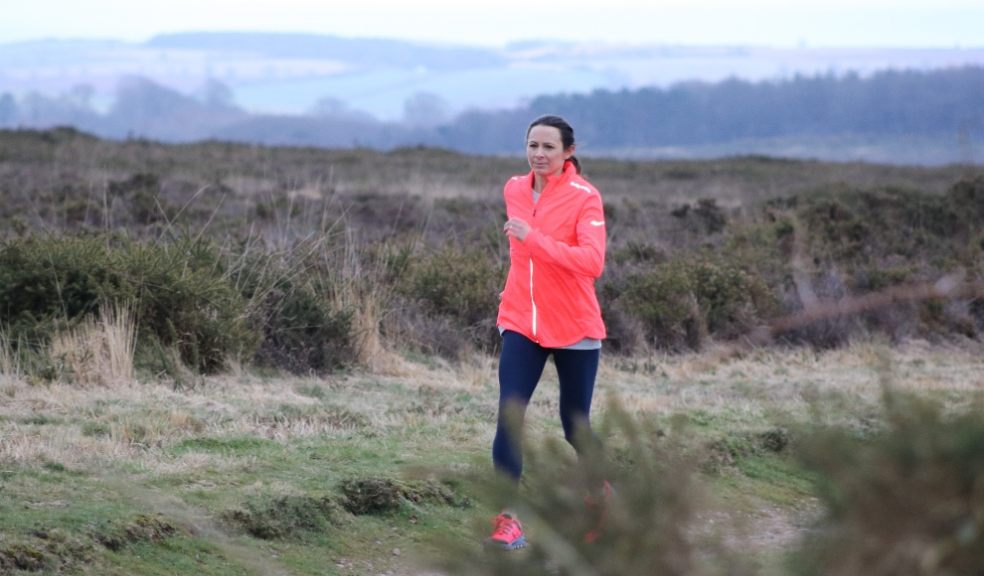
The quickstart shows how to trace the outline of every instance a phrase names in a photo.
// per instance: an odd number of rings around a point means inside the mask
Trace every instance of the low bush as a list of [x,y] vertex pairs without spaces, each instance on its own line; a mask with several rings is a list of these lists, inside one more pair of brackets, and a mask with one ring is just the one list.
[[[704,499],[696,465],[676,438],[666,437],[654,421],[637,421],[615,406],[609,410],[601,428],[610,445],[603,450],[596,443],[576,457],[565,442],[555,438],[537,443],[527,442],[523,451],[527,463],[523,486],[518,489],[510,480],[502,478],[475,479],[475,492],[488,499],[487,505],[497,511],[508,505],[535,535],[521,554],[475,554],[473,542],[446,538],[437,544],[443,555],[437,562],[442,573],[467,575],[556,574],[611,576],[655,575],[736,576],[753,574],[750,564],[728,549],[707,525]],[[603,490],[603,478],[615,489]]]
[[941,407],[922,398],[888,389],[885,397],[884,426],[862,436],[843,429],[811,430],[799,452],[803,462],[817,476],[820,496],[828,512],[792,562],[793,573],[808,575],[851,575],[884,576],[902,574],[980,574],[984,568],[984,495],[980,480],[984,472],[984,417],[976,410],[946,416]]
[[339,506],[326,496],[322,497],[300,496],[280,496],[264,500],[246,502],[242,508],[225,512],[223,516],[226,521],[241,528],[250,535],[265,540],[276,540],[293,539],[309,532],[321,532],[335,524],[340,511]]
[[183,237],[170,243],[125,243],[119,253],[126,291],[121,297],[132,296],[135,302],[136,317],[142,334],[158,340],[165,346],[176,348],[187,365],[203,373],[212,373],[221,370],[231,358],[251,358],[258,340],[247,324],[245,300],[229,280],[224,259],[217,246],[208,241]]
[[774,297],[766,284],[755,274],[734,263],[721,260],[709,255],[696,255],[685,258],[678,258],[652,268],[636,270],[625,277],[620,287],[613,286],[610,290],[616,294],[615,303],[625,314],[638,318],[643,324],[647,340],[658,348],[671,349],[691,348],[698,349],[710,334],[725,338],[732,337],[762,322],[773,313],[776,305]]
[[284,369],[294,373],[323,373],[343,366],[351,362],[354,354],[353,311],[337,304],[319,269],[314,264],[311,250],[301,247],[284,254],[263,252],[241,258],[234,270],[232,276],[240,292],[248,301],[248,323],[260,339],[254,360],[260,365]]
[[105,242],[95,238],[28,237],[24,239],[12,240],[0,245],[0,315],[12,342],[43,344],[58,328],[67,328],[67,323],[95,312],[100,302],[107,300],[119,292],[124,280],[112,263],[111,252]]
[[[425,314],[450,319],[466,337],[466,341],[480,349],[494,348],[498,340],[495,321],[501,291],[505,281],[505,270],[498,260],[479,250],[451,246],[432,252],[422,253],[407,262],[404,274],[397,279],[397,292],[409,302],[416,303]],[[417,334],[423,338],[427,334]]]
[[[102,237],[64,237],[48,236],[9,240],[0,247],[0,322],[7,326],[9,341],[42,350],[56,332],[65,332],[108,305],[130,302],[137,322],[139,347],[145,350],[157,345],[177,350],[183,362],[198,371],[207,373],[220,370],[231,356],[251,356],[257,341],[245,323],[245,301],[227,280],[221,255],[215,246],[204,240],[180,239],[170,243],[139,244],[126,239]],[[138,353],[138,358],[149,358],[146,354]]]

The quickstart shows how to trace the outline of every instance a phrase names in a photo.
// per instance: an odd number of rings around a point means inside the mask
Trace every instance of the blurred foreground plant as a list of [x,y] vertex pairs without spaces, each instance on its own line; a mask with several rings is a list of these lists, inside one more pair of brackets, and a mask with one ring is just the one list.
[[[613,437],[615,445],[603,449],[600,443],[582,437],[582,455],[576,458],[568,446],[558,439],[549,440],[538,446],[525,446],[526,468],[522,487],[517,491],[511,482],[496,477],[478,481],[478,489],[493,506],[506,506],[515,511],[523,524],[531,545],[520,551],[483,550],[480,540],[490,526],[476,526],[474,542],[441,542],[448,555],[441,563],[441,569],[453,574],[484,575],[544,574],[633,576],[638,575],[749,575],[749,568],[714,535],[698,525],[701,499],[695,461],[684,455],[688,452],[655,426],[636,421],[617,406],[610,407],[601,428],[605,437]],[[614,486],[614,493],[606,501],[598,489],[605,479]],[[585,538],[589,532],[600,527],[597,539]]]
[[925,398],[894,390],[887,368],[883,368],[884,426],[863,436],[843,428],[822,429],[807,436],[800,450],[802,462],[819,476],[819,493],[828,513],[793,560],[792,572],[805,575],[859,575],[872,576],[925,575],[963,575],[984,573],[984,419],[979,406],[959,414],[946,414],[941,406]]

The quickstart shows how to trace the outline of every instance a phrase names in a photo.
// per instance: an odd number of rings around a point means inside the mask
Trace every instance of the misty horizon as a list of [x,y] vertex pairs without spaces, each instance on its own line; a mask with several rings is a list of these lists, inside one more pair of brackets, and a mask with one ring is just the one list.
[[371,40],[334,35],[236,32],[160,34],[140,43],[117,40],[41,40],[0,44],[0,92],[22,98],[34,92],[49,97],[81,92],[88,94],[88,105],[101,112],[107,112],[126,77],[140,76],[189,96],[215,81],[227,85],[233,103],[253,113],[300,115],[321,113],[331,108],[395,123],[405,118],[407,102],[425,95],[439,99],[448,117],[473,109],[513,108],[540,95],[554,93],[587,93],[599,89],[636,89],[649,86],[666,87],[685,81],[717,82],[732,78],[753,81],[778,81],[801,75],[870,74],[884,69],[926,70],[984,63],[984,48],[823,48],[815,47],[775,48],[759,46],[689,46],[554,42],[543,40],[515,41],[499,49],[473,45],[422,43],[390,39]]

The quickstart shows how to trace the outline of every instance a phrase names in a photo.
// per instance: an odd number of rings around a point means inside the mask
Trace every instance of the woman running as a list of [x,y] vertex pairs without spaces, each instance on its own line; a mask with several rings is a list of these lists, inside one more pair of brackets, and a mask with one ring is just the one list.
[[[602,200],[596,188],[580,175],[581,167],[575,155],[574,128],[561,117],[548,115],[533,120],[526,133],[526,152],[531,172],[513,177],[503,187],[507,218],[504,228],[510,243],[510,266],[496,321],[503,338],[499,369],[500,392],[497,431],[492,448],[494,467],[518,484],[522,471],[522,420],[549,356],[553,355],[559,378],[560,396],[560,416],[566,440],[580,453],[584,452],[583,440],[594,441],[590,431],[589,414],[605,329],[595,291],[595,281],[602,273],[605,257],[606,235]],[[515,514],[505,510],[494,519],[495,528],[487,543],[510,550],[527,545],[521,523]]]

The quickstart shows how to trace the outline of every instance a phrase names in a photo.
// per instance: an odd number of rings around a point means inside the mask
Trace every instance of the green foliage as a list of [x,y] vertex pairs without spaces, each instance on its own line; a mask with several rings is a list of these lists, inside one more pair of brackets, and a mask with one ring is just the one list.
[[141,348],[145,351],[159,345],[177,350],[183,362],[201,372],[215,372],[222,368],[230,357],[250,354],[256,343],[245,322],[245,302],[227,280],[219,251],[209,241],[185,238],[169,243],[140,244],[126,239],[46,236],[11,240],[0,245],[0,307],[12,341],[39,351],[54,333],[78,322],[111,302],[133,302]]
[[312,264],[310,253],[304,246],[298,246],[290,254],[264,253],[253,254],[240,259],[232,275],[240,291],[249,302],[249,324],[259,333],[260,341],[255,360],[260,365],[285,369],[294,373],[325,372],[341,367],[351,362],[355,347],[352,322],[353,310],[337,305],[332,294],[332,280],[323,271]]
[[946,414],[941,407],[923,398],[885,388],[884,426],[863,436],[843,429],[825,427],[811,431],[800,451],[804,464],[820,478],[820,495],[829,512],[810,541],[805,543],[794,564],[796,573],[807,575],[839,574],[882,576],[901,574],[976,574],[984,570],[984,495],[979,481],[984,473],[984,420],[978,408],[956,414]]
[[403,288],[404,292],[421,300],[430,312],[456,317],[469,327],[487,320],[491,310],[496,309],[497,297],[503,280],[502,267],[485,254],[452,246],[438,251],[423,254],[410,264],[409,273]]
[[172,219],[176,212],[161,195],[160,190],[161,185],[160,178],[157,174],[144,172],[134,174],[125,180],[110,182],[108,186],[108,197],[126,207],[133,222],[138,225],[147,225]]
[[106,300],[123,283],[119,273],[110,266],[110,252],[104,243],[92,238],[65,239],[32,237],[22,240],[11,241],[0,245],[0,311],[12,342],[26,339],[30,343],[44,339],[56,329],[65,327],[66,322],[96,312],[100,300]]
[[732,262],[723,261],[712,256],[694,256],[671,260],[654,268],[635,272],[627,277],[617,299],[617,304],[642,320],[648,340],[663,348],[700,347],[710,332],[725,337],[732,336],[749,329],[767,318],[774,308],[774,298],[763,281],[753,273]]
[[[48,336],[97,312],[103,301],[143,301],[138,366],[143,373],[166,373],[181,381],[194,381],[194,373],[218,370],[229,359],[301,373],[324,373],[363,359],[378,332],[383,346],[456,359],[476,349],[494,350],[500,342],[493,325],[508,252],[500,227],[505,215],[500,197],[486,193],[517,168],[514,159],[467,156],[419,147],[391,151],[268,148],[216,142],[177,146],[144,141],[106,142],[68,130],[0,132],[6,174],[0,181],[0,226],[4,240],[0,265],[0,318],[25,373],[55,379],[63,368],[40,353]],[[914,282],[933,282],[947,274],[973,281],[984,277],[984,178],[971,166],[931,168],[802,162],[755,156],[709,161],[622,161],[592,158],[589,176],[605,194],[609,236],[607,267],[598,285],[610,352],[632,354],[654,346],[668,351],[699,347],[709,339],[729,339],[777,315],[802,311],[806,299],[824,304]],[[836,318],[783,334],[782,341],[837,346],[866,331],[938,339],[957,334],[977,338],[984,332],[984,306],[978,298],[949,302],[896,304],[847,318]],[[104,235],[107,227],[125,228],[128,240]],[[65,236],[56,242],[37,231],[50,230]],[[197,229],[195,241],[173,231]]]
[[913,269],[912,280],[931,272],[938,272],[971,264],[978,253],[967,251],[963,245],[984,225],[984,209],[980,208],[984,194],[984,179],[979,178],[959,181],[944,195],[930,195],[914,189],[887,187],[862,190],[854,189],[819,190],[807,196],[800,196],[783,202],[795,207],[796,215],[805,226],[812,254],[821,259],[853,268],[882,265],[891,259],[905,259]]
[[160,341],[164,346],[176,348],[187,365],[203,373],[217,372],[225,367],[227,360],[234,358],[250,358],[258,340],[246,324],[245,301],[228,279],[223,258],[216,246],[208,241],[183,237],[171,243],[161,244],[126,243],[121,253],[120,265],[136,303],[136,314],[141,335],[147,334]]
[[676,218],[682,220],[693,220],[696,227],[702,229],[705,233],[710,234],[721,232],[725,227],[727,223],[727,217],[724,211],[717,205],[717,201],[712,198],[701,198],[693,207],[689,204],[684,204],[672,210],[671,215]]
[[[580,442],[584,448],[576,460],[568,446],[558,440],[525,447],[524,483],[519,490],[505,478],[486,482],[476,491],[489,497],[494,508],[508,507],[516,513],[528,534],[529,549],[507,554],[493,549],[477,555],[473,547],[459,542],[442,543],[441,549],[450,551],[440,567],[449,574],[488,575],[524,574],[537,575],[557,574],[615,576],[750,574],[749,567],[705,529],[697,536],[702,498],[695,477],[695,463],[682,454],[686,452],[651,422],[637,421],[617,407],[610,409],[602,428],[612,444],[604,449],[597,442]],[[611,491],[602,488],[605,479],[614,487]]]
[[312,371],[321,373],[351,363],[354,344],[352,340],[352,311],[333,309],[323,294],[319,295],[309,286],[292,286],[287,282],[269,295],[267,320],[263,325],[264,336],[258,359],[261,363],[284,368],[296,373]]
[[339,508],[329,497],[295,496],[278,497],[247,502],[243,508],[226,512],[224,516],[227,522],[239,527],[252,536],[265,540],[278,540],[296,538],[308,532],[321,532],[338,521]]
[[463,332],[468,335],[467,341],[480,347],[491,347],[497,336],[494,325],[500,291],[504,282],[504,270],[500,262],[481,250],[448,246],[436,251],[422,253],[407,263],[405,275],[400,279],[396,290],[406,298],[417,303],[426,314],[449,319]]

